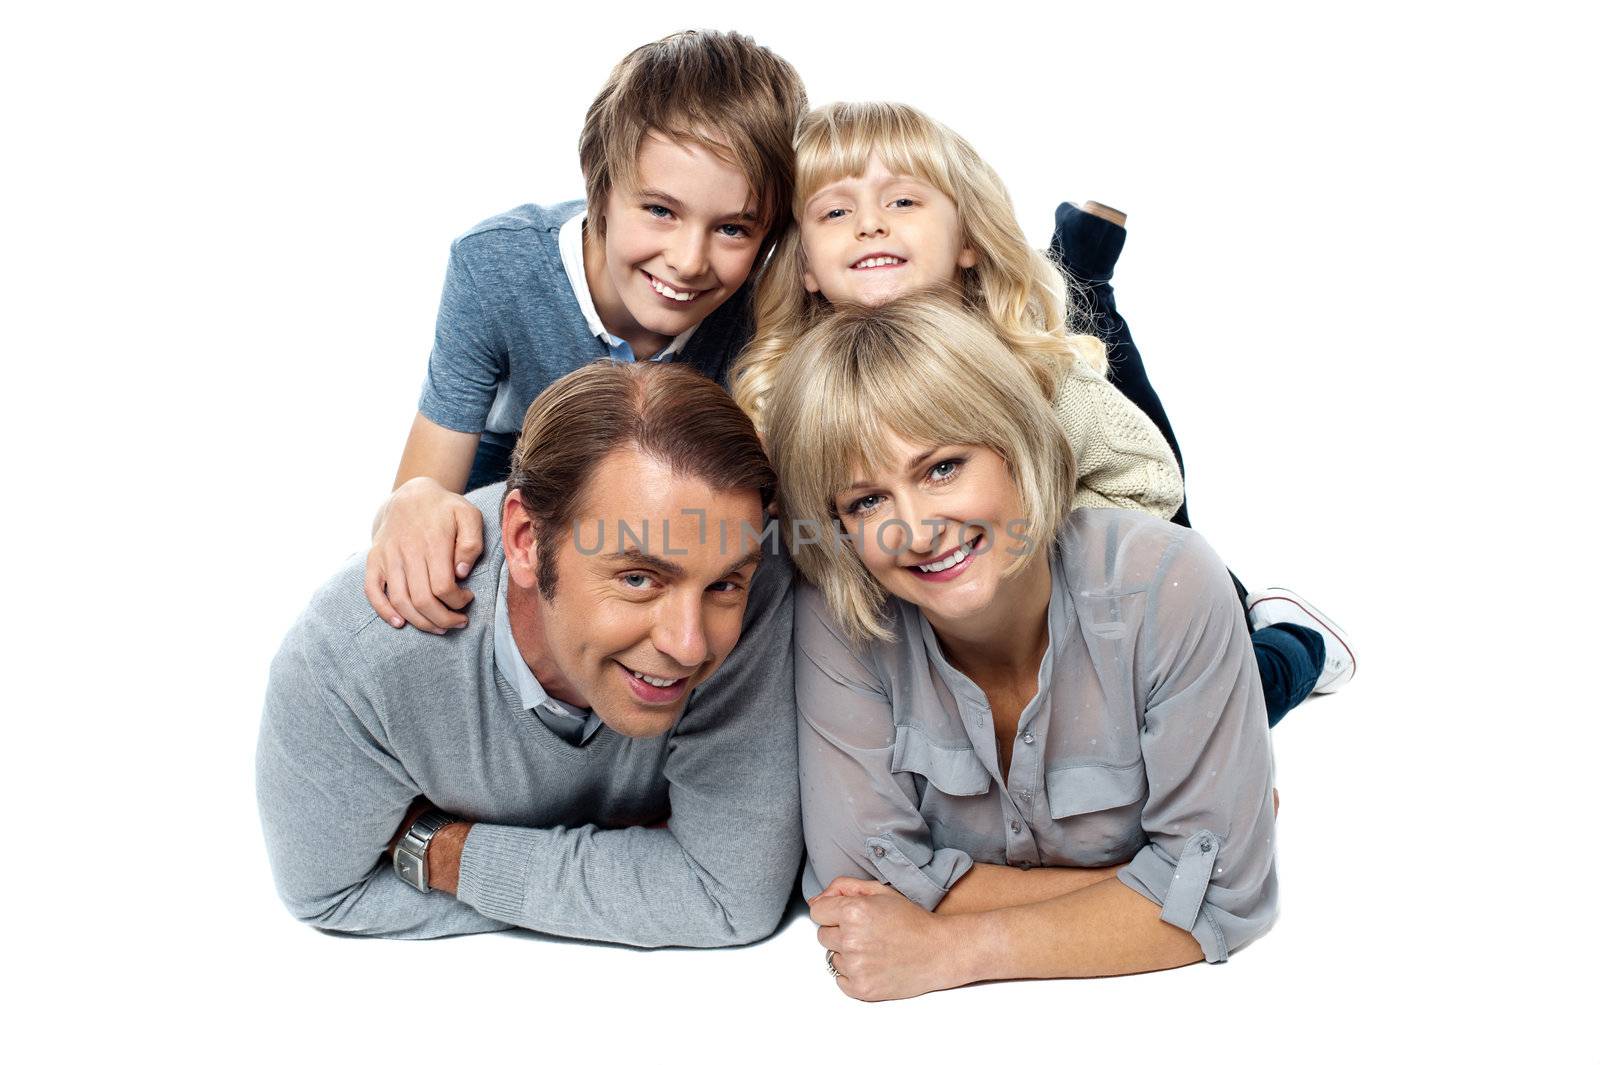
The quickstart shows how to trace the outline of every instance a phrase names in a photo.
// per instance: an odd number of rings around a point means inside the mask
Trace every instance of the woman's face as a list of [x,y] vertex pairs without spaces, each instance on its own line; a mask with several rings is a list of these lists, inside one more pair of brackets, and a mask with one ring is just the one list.
[[844,177],[824,187],[807,201],[798,220],[806,266],[803,280],[808,291],[824,295],[832,303],[847,302],[875,306],[958,279],[960,270],[976,265],[977,254],[963,243],[956,205],[946,194],[916,178],[891,173],[875,155],[860,177]]
[[887,469],[852,471],[853,485],[834,497],[840,521],[866,567],[887,592],[919,607],[934,623],[971,619],[994,607],[1002,587],[1002,574],[1027,547],[1025,514],[1010,472],[1001,456],[987,447],[965,444],[933,445],[909,442],[893,434],[888,438],[893,461]]

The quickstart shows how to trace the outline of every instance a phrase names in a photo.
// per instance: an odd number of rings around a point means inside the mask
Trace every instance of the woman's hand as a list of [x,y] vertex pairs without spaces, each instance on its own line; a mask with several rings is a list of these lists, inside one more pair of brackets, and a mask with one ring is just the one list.
[[886,894],[899,894],[894,888],[874,880],[869,880],[845,876],[835,877],[820,894],[807,901],[814,905],[816,901],[823,898],[842,897],[862,897]]
[[447,628],[461,628],[467,623],[463,611],[474,595],[456,582],[466,577],[483,549],[483,520],[480,511],[462,496],[447,490],[431,477],[415,477],[400,485],[380,511],[367,561],[365,592],[377,614],[397,628],[408,622],[426,631],[442,635]]
[[860,894],[823,894],[811,901],[811,917],[819,926],[817,940],[831,952],[839,988],[854,998],[871,1001],[906,998],[968,982],[962,974],[962,944],[949,930],[957,919],[932,915],[891,888],[869,881],[839,878],[829,885],[829,892],[846,879],[851,887],[872,885]]

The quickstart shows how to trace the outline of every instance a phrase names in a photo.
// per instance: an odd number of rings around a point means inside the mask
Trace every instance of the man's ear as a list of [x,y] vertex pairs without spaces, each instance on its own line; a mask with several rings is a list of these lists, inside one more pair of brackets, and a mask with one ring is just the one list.
[[507,492],[502,511],[502,544],[511,580],[522,589],[534,589],[537,584],[537,535],[532,515],[525,507],[518,491]]

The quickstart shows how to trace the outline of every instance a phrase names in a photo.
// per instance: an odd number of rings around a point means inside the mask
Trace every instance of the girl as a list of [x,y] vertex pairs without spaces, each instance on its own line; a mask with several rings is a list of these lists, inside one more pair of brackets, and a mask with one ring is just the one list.
[[[814,110],[802,120],[796,139],[796,226],[776,247],[757,288],[757,333],[731,374],[733,396],[765,432],[771,388],[789,350],[837,304],[880,306],[908,294],[950,286],[970,309],[980,314],[1011,351],[1047,359],[1056,369],[1052,401],[1078,463],[1077,506],[1134,508],[1186,524],[1181,483],[1166,479],[1177,470],[1177,443],[1112,298],[1109,279],[1124,233],[1118,221],[1063,205],[1058,213],[1055,249],[1061,261],[1080,267],[1079,287],[1101,314],[1116,347],[1117,366],[1108,381],[1105,344],[1079,330],[1063,273],[1048,257],[1028,246],[1001,180],[964,139],[912,107],[891,103],[837,103]],[[1342,634],[1283,589],[1273,589],[1267,608],[1279,612],[1252,637],[1272,724],[1314,691],[1333,691],[1352,676],[1355,663]],[[1112,386],[1124,388],[1140,405],[1136,407]]]

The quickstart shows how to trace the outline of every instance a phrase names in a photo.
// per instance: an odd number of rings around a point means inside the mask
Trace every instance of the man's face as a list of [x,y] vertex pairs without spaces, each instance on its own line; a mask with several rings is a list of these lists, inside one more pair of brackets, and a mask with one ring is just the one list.
[[549,693],[574,705],[591,707],[607,726],[628,737],[662,735],[677,721],[693,688],[714,672],[736,644],[760,549],[756,539],[764,514],[757,492],[718,493],[697,478],[676,475],[655,459],[628,447],[604,457],[590,480],[577,523],[559,539],[554,596],[545,599],[537,588],[537,545],[526,521],[517,526],[507,508],[507,556],[513,587],[507,591],[514,635],[536,676]]
[[917,178],[892,172],[874,155],[861,176],[843,177],[821,189],[804,204],[799,223],[806,265],[803,282],[808,291],[821,294],[831,303],[847,302],[876,307],[900,297],[959,280],[960,270],[976,265],[976,252],[964,245],[956,205],[946,194]]
[[702,321],[737,290],[749,276],[767,228],[758,221],[756,199],[741,172],[700,145],[649,134],[639,150],[636,187],[613,187],[607,199],[603,239],[596,240],[592,219],[585,257],[586,273],[598,315],[609,332],[650,354],[667,345],[671,338]]

